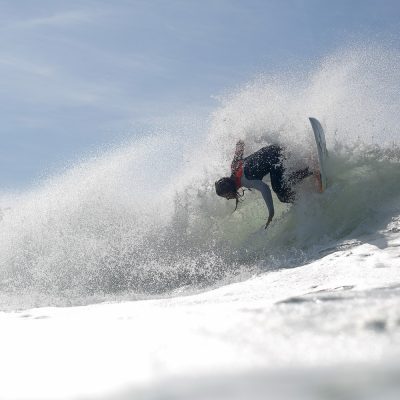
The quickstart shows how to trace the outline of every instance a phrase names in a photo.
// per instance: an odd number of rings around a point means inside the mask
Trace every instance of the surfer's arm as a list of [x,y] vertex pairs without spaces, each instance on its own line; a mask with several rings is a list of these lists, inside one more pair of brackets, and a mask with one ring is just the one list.
[[267,224],[272,221],[272,219],[274,215],[274,208],[272,196],[271,191],[269,187],[266,183],[261,180],[250,180],[242,176],[241,182],[243,186],[247,187],[248,188],[253,188],[261,192],[262,195],[268,209],[269,215],[268,221]]
[[231,166],[231,170],[232,172],[236,170],[237,168],[238,162],[242,160],[243,159],[244,149],[244,142],[240,140],[236,143],[236,147],[234,157]]

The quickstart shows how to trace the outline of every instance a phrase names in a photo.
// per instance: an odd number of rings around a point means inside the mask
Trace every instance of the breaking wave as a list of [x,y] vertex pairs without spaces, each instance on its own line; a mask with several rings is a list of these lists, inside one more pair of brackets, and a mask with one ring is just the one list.
[[[76,164],[63,173],[47,179],[35,188],[19,195],[4,194],[0,201],[2,209],[0,228],[0,304],[2,308],[28,307],[36,305],[81,304],[91,301],[166,295],[184,291],[200,290],[273,269],[301,265],[324,254],[324,250],[384,230],[392,218],[400,214],[400,149],[397,145],[400,125],[400,54],[388,46],[375,45],[355,46],[340,51],[305,69],[273,75],[260,75],[245,85],[220,98],[220,106],[212,115],[206,129],[194,135],[192,129],[181,127],[180,132],[168,130],[146,136]],[[245,139],[247,154],[271,142],[285,146],[290,156],[289,169],[309,164],[316,151],[308,116],[317,117],[325,127],[329,154],[329,189],[322,195],[315,193],[311,177],[297,187],[298,198],[294,205],[281,205],[275,197],[276,219],[266,232],[263,227],[267,211],[258,193],[247,192],[237,211],[232,215],[234,204],[216,196],[214,192],[214,180],[227,174],[236,139]]]

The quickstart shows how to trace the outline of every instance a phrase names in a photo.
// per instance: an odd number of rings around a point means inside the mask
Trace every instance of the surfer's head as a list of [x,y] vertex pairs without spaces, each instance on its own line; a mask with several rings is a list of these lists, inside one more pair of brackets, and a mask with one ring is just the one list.
[[224,177],[215,182],[215,184],[216,194],[227,199],[235,199],[237,196],[237,192],[235,183],[234,179],[233,179],[229,177]]
[[241,197],[238,192],[236,186],[234,178],[230,177],[224,177],[215,182],[215,184],[216,194],[221,197],[223,197],[227,199],[227,200],[234,199],[236,200],[236,204],[235,211],[236,209],[239,201],[239,197]]

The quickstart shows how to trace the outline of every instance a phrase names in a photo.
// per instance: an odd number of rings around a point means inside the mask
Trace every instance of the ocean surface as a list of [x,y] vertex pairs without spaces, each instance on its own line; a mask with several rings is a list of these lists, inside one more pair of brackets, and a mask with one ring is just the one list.
[[[385,44],[351,45],[310,64],[270,75],[262,74],[219,97],[219,105],[207,120],[175,121],[174,127],[163,127],[77,162],[60,172],[43,179],[24,191],[0,193],[0,254],[0,399],[398,399],[400,395],[400,136],[400,53]],[[311,164],[317,153],[308,117],[318,117],[325,130],[329,155],[328,176],[329,188],[322,194],[316,193],[312,177],[296,186],[297,200],[292,206],[275,201],[276,213],[273,223],[264,231],[267,210],[259,193],[246,191],[236,213],[233,202],[216,197],[213,181],[227,174],[237,139],[246,142],[245,156],[271,142],[286,147],[288,172]]]

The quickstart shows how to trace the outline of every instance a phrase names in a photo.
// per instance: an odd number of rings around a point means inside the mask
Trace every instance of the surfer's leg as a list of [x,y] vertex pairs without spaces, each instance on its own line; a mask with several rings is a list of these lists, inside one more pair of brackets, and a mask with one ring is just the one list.
[[287,183],[284,178],[284,171],[282,166],[278,166],[270,171],[271,184],[272,188],[275,193],[280,201],[286,203],[292,203],[295,198],[295,194]]
[[301,180],[305,178],[310,176],[314,176],[315,182],[314,180],[315,187],[317,192],[322,193],[323,189],[320,170],[314,170],[314,171],[308,168],[306,168],[306,169],[298,171],[294,174],[294,176],[289,178],[290,184],[295,184],[299,182]]
[[295,199],[295,193],[292,189],[296,184],[305,178],[314,174],[307,168],[303,169],[295,172],[290,175],[289,178],[285,179],[284,174],[284,169],[282,165],[278,165],[272,170],[270,174],[271,178],[271,184],[274,191],[281,202],[292,203]]
[[297,171],[291,174],[287,180],[289,185],[291,186],[296,184],[305,178],[314,174],[313,173],[307,166],[307,168],[300,170]]

